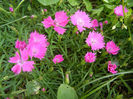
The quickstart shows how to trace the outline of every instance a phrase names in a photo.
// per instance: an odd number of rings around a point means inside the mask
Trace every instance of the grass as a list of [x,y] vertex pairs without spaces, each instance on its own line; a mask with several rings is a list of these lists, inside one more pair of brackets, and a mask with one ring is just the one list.
[[[84,99],[101,99],[106,98],[108,99],[120,97],[122,95],[124,99],[129,99],[133,97],[133,81],[132,77],[133,69],[132,64],[133,66],[133,41],[128,38],[132,38],[132,34],[133,30],[131,27],[133,26],[131,23],[126,24],[128,29],[121,29],[122,22],[116,16],[113,12],[113,9],[109,9],[104,6],[103,2],[99,0],[91,1],[94,9],[99,9],[102,5],[104,10],[98,15],[96,14],[91,14],[94,12],[87,12],[86,8],[82,3],[78,6],[72,6],[65,0],[61,3],[48,6],[43,6],[35,0],[32,0],[32,2],[24,0],[9,0],[7,3],[7,0],[3,0],[0,3],[0,99],[4,99],[9,96],[12,99],[56,99],[58,87],[63,83],[66,83],[66,79],[65,74],[68,73],[70,82],[69,85],[74,88],[79,98]],[[104,24],[103,33],[106,42],[112,40],[120,47],[120,51],[117,56],[109,55],[104,49],[97,53],[97,57],[96,62],[92,63],[92,64],[84,62],[84,56],[87,51],[91,51],[91,48],[86,45],[85,41],[88,35],[90,30],[88,29],[82,33],[77,35],[75,32],[75,28],[70,21],[67,27],[67,32],[63,35],[58,35],[52,28],[45,29],[41,23],[41,21],[49,16],[54,17],[55,12],[63,10],[70,16],[80,8],[90,14],[90,17],[99,19],[97,21],[103,21],[108,20],[109,24],[105,25]],[[15,75],[11,70],[13,64],[9,63],[8,61],[10,57],[14,56],[15,48],[15,42],[17,39],[21,40],[25,40],[27,43],[30,33],[36,29],[39,33],[46,35],[50,44],[47,51],[45,58],[40,61],[36,59],[33,60],[36,62],[35,69],[30,73],[24,73],[22,71],[19,75]],[[36,81],[39,85],[34,88],[41,86],[37,93],[27,95],[26,84],[32,81]],[[109,60],[117,62],[118,68],[118,73],[113,75],[107,71],[107,63]],[[63,62],[55,65],[52,61],[53,57],[57,54],[62,54],[64,58]],[[15,10],[15,14],[8,11],[10,3]],[[49,11],[43,14],[40,10],[45,8]],[[117,29],[112,30],[112,28],[118,21],[119,23],[116,28]],[[36,15],[37,17],[33,19],[30,18],[31,15]],[[46,91],[44,93],[40,90],[45,87]],[[115,2],[117,5],[121,4],[120,0]],[[96,30],[100,32],[100,29]],[[92,75],[92,77],[89,76]]]

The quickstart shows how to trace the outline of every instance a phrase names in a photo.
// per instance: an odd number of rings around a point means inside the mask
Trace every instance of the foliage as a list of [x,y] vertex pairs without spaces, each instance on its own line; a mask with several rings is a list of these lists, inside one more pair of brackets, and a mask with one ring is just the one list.
[[[85,99],[101,99],[108,98],[106,99],[114,98],[118,99],[120,97],[131,99],[133,92],[133,81],[132,77],[133,69],[133,34],[133,21],[132,0],[125,0],[125,2],[118,0],[74,0],[77,2],[73,2],[73,0],[52,0],[33,0],[9,0],[7,3],[7,0],[2,0],[2,3],[0,0],[0,99],[8,97],[12,98],[33,99],[55,99],[62,94],[58,92],[58,88],[64,92],[69,89],[61,88],[61,83],[64,87],[68,86],[73,93],[66,92],[66,94],[77,94],[78,98]],[[89,29],[81,33],[76,34],[77,29],[70,21],[66,28],[67,30],[63,35],[59,35],[51,28],[45,29],[41,21],[49,16],[54,17],[55,12],[64,10],[68,14],[66,15],[70,16],[75,13],[79,8],[89,14],[92,19],[96,19],[100,22],[105,22],[103,21],[108,20],[108,24],[103,26],[103,33],[105,42],[112,40],[117,43],[120,48],[119,54],[115,56],[109,54],[103,49],[98,52],[96,61],[93,63],[85,63],[84,56],[87,51],[91,51],[91,48],[86,45],[85,41],[90,31]],[[16,50],[14,46],[17,39],[21,40],[25,40],[27,43],[30,33],[35,30],[46,35],[50,44],[47,52],[45,58],[40,60],[32,58],[36,63],[35,68],[33,72],[27,73],[22,73],[18,75],[14,75],[11,69],[13,65],[8,62],[9,58],[13,56]],[[117,17],[114,13],[114,8],[121,4],[122,4],[128,8],[129,12],[123,17]],[[107,70],[107,64],[110,60],[118,64],[117,74],[110,74]],[[52,60],[56,54],[62,54],[64,58],[64,61],[58,64],[53,64]],[[14,12],[9,12],[9,7],[14,7]],[[70,75],[69,76],[68,83],[66,81],[66,74]],[[46,92],[41,91],[42,87],[46,89]],[[48,11],[44,13],[43,9],[47,9]],[[33,18],[29,17],[32,15],[36,16]],[[101,32],[99,27],[97,31]]]

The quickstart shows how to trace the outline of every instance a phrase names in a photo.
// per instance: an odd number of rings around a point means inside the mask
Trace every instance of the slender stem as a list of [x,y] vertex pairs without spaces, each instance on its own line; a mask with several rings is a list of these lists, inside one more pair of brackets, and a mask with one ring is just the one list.
[[63,80],[63,84],[65,82],[64,79],[65,78],[64,75],[62,67],[61,67],[59,63],[58,65],[62,74]]
[[10,12],[9,12],[4,9],[0,7],[0,13],[2,11],[6,13],[7,14],[12,13]]
[[16,9],[14,10],[16,11],[25,0],[22,0],[18,5]]
[[133,73],[132,69],[131,71],[123,72],[122,72],[115,74],[108,75],[100,77],[87,83],[79,87],[77,90],[79,90],[84,87],[88,85],[103,79],[115,76],[120,75],[129,74]]
[[128,27],[129,34],[130,38],[129,36],[129,41],[131,41],[132,46],[133,44],[131,31],[129,25]]
[[6,25],[12,24],[12,23],[16,22],[25,18],[27,18],[27,16],[24,16],[20,18],[15,20],[2,25],[0,27],[2,27]]

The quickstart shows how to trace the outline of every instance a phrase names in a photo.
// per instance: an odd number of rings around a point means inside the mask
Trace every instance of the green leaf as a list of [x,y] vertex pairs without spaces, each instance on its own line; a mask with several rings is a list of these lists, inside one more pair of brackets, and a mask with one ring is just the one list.
[[107,4],[103,4],[109,9],[114,9],[114,5]]
[[117,95],[116,99],[123,99],[123,95],[121,94],[119,95]]
[[127,0],[127,4],[129,7],[133,7],[133,0]]
[[38,0],[38,2],[39,2],[43,5],[45,6],[48,5],[54,4],[58,2],[60,0]]
[[57,95],[57,99],[78,99],[78,97],[75,90],[73,90],[75,89],[66,84],[61,84],[59,88],[58,89]]
[[103,0],[103,2],[107,3],[111,3],[117,1],[115,0]]
[[92,15],[98,14],[96,15],[99,16],[102,11],[103,11],[104,7],[102,7],[98,9],[94,9],[92,13]]
[[26,95],[29,96],[29,95],[38,94],[39,93],[40,85],[37,81],[33,80],[33,81],[28,82],[26,86]]
[[108,3],[109,3],[109,0],[103,0],[103,2]]
[[92,9],[92,5],[90,1],[88,0],[83,0],[85,4],[87,11],[91,11]]
[[79,0],[68,0],[71,5],[74,6],[79,5],[80,1],[79,3]]

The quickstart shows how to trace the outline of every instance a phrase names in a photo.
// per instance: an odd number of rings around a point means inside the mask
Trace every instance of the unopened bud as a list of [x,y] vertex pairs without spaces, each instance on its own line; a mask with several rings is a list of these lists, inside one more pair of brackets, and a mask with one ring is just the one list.
[[112,28],[113,31],[116,27],[116,26],[115,24]]
[[65,83],[68,84],[69,84],[69,75],[70,74],[66,73]]

